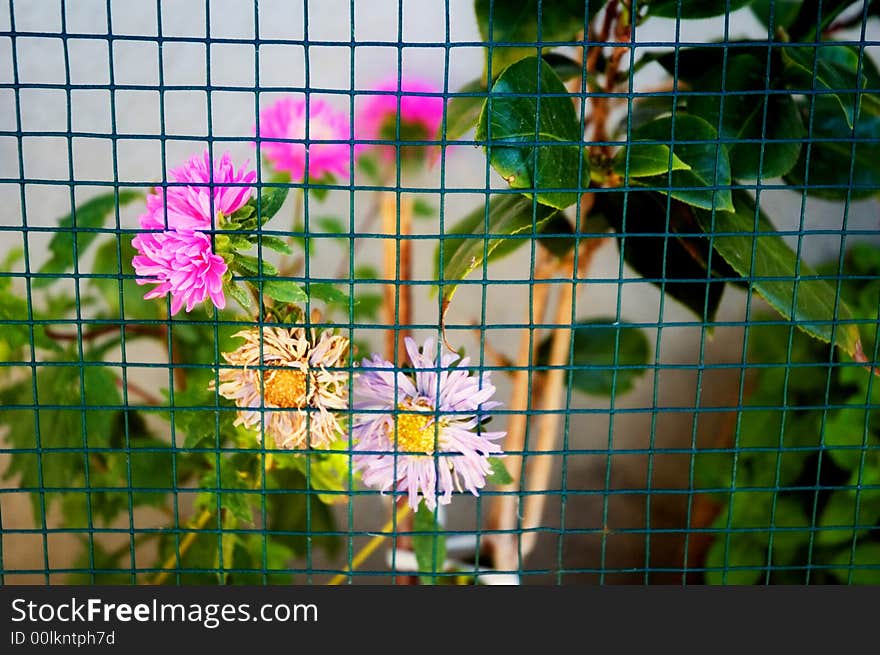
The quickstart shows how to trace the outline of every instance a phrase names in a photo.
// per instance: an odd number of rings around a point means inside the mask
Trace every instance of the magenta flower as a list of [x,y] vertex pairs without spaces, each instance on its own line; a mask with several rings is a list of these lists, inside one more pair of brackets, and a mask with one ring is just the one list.
[[[347,115],[320,100],[312,100],[307,103],[303,98],[286,97],[261,110],[259,126],[260,149],[278,171],[287,171],[294,182],[304,181],[306,165],[306,154],[308,150],[308,177],[317,180],[329,175],[347,179],[350,165],[350,145],[346,143],[331,143],[350,139],[350,126]],[[291,142],[297,140],[304,141],[306,137],[306,116],[308,112],[308,144]]]
[[210,238],[202,232],[169,230],[158,233],[143,233],[136,236],[131,243],[140,252],[132,261],[139,285],[156,284],[144,297],[149,299],[171,294],[171,314],[176,314],[183,306],[188,313],[208,296],[218,309],[225,308],[225,299],[222,288],[227,266],[222,257],[213,253]]
[[180,184],[163,189],[156,187],[146,200],[146,212],[139,217],[141,227],[147,231],[136,236],[131,243],[140,253],[132,259],[139,285],[150,284],[158,285],[143,297],[149,299],[171,294],[171,310],[174,315],[183,307],[189,312],[208,297],[218,309],[224,309],[223,277],[228,269],[224,259],[213,252],[211,239],[203,232],[214,228],[218,215],[229,216],[244,206],[250,200],[257,173],[244,166],[236,170],[228,151],[213,163],[207,150],[202,156],[194,156],[182,166],[171,170],[170,179]]
[[[396,78],[387,80],[376,87],[375,91],[394,92],[374,95],[370,94],[364,95],[356,120],[356,139],[372,141],[379,140],[393,141],[397,139],[397,127],[398,105],[400,114],[400,127],[399,132],[401,140],[435,140],[443,118],[444,100],[441,96],[417,95],[412,94],[439,94],[440,90],[434,84],[418,78],[403,77],[399,84]],[[358,144],[357,151],[375,147],[380,148],[384,157],[393,159],[394,149],[387,146],[375,146],[371,144]]]
[[356,414],[352,430],[356,453],[353,459],[354,469],[361,471],[364,484],[386,491],[391,488],[408,493],[409,504],[415,510],[423,498],[428,508],[435,509],[437,502],[449,504],[454,489],[465,489],[477,496],[491,468],[487,457],[503,452],[494,442],[504,436],[505,432],[481,432],[480,427],[488,412],[502,403],[489,400],[496,393],[487,373],[477,376],[468,371],[469,360],[447,352],[435,360],[435,341],[428,338],[420,352],[414,340],[406,338],[407,355],[415,370],[414,376],[394,369],[393,365],[377,354],[361,363],[364,369],[354,381],[355,410],[372,412]]
[[[247,164],[236,171],[229,152],[225,153],[211,165],[211,159],[208,150],[201,156],[195,156],[183,165],[170,171],[170,181],[178,183],[165,189],[155,188],[147,198],[147,212],[140,217],[141,226],[145,229],[209,230],[213,228],[218,214],[229,216],[242,207],[250,200],[257,171],[247,169]],[[214,217],[210,212],[213,205]]]

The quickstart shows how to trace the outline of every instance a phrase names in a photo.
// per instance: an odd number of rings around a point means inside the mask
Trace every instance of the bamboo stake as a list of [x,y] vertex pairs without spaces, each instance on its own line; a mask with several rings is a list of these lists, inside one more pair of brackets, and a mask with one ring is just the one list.
[[[387,359],[401,365],[405,357],[405,339],[409,334],[408,326],[412,324],[411,311],[411,290],[409,284],[395,284],[395,280],[401,282],[409,281],[412,276],[411,240],[407,238],[411,233],[413,209],[411,198],[402,194],[398,197],[395,192],[385,191],[380,202],[380,211],[382,222],[382,231],[387,237],[383,243],[383,266],[385,279],[390,281],[384,288],[384,315],[387,328],[385,349]],[[402,550],[412,550],[412,539],[408,536],[397,537],[396,548]],[[399,527],[405,530],[412,530],[412,515],[400,514],[402,521]],[[417,577],[407,576],[398,580],[398,584],[415,584]],[[406,506],[406,498],[401,498],[397,505],[399,514]],[[400,239],[389,238],[399,234]],[[378,541],[373,548],[378,547]]]
[[[509,455],[504,459],[512,479],[511,483],[498,489],[505,494],[494,497],[488,517],[488,526],[491,531],[503,531],[486,538],[492,552],[494,567],[499,570],[515,570],[518,560],[516,533],[519,499],[516,494],[520,489],[524,462],[521,454],[524,448],[528,417],[526,411],[529,404],[529,363],[539,342],[531,327],[525,327],[522,332],[516,362],[519,368],[514,372],[510,408],[518,413],[510,414],[503,448]],[[527,326],[535,322],[543,322],[549,288],[547,284],[537,284],[538,279],[545,279],[549,276],[548,255],[540,252],[541,259],[535,270],[535,284],[533,288],[532,303],[528,306],[525,321]]]

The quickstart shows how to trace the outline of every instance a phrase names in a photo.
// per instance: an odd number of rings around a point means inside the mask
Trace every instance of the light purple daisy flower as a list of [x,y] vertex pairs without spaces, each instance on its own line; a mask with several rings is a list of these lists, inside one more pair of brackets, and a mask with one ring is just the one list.
[[363,369],[354,382],[354,409],[372,411],[356,415],[352,429],[355,442],[354,468],[361,472],[364,484],[386,491],[392,488],[407,492],[410,506],[416,510],[423,497],[427,507],[433,510],[438,502],[448,505],[453,491],[465,489],[477,496],[492,468],[487,457],[503,453],[496,441],[504,436],[505,432],[484,432],[478,429],[490,410],[502,404],[490,399],[496,391],[487,372],[480,376],[469,373],[469,358],[460,359],[456,354],[444,353],[435,359],[436,345],[434,339],[426,339],[421,352],[413,338],[405,339],[408,357],[414,369],[414,375],[396,370],[391,363],[376,354],[362,362]]

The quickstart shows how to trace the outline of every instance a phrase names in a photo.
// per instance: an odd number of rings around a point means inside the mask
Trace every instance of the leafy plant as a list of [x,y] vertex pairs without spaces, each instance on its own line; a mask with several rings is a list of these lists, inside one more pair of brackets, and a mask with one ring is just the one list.
[[[876,557],[880,536],[880,425],[870,408],[880,397],[875,377],[847,356],[789,327],[760,321],[748,327],[749,359],[753,381],[732,440],[698,452],[695,458],[696,490],[708,495],[717,503],[718,513],[712,525],[713,539],[704,564],[706,581],[727,584],[828,582],[876,584]],[[841,292],[862,322],[862,340],[872,354],[876,346],[876,324],[880,302],[880,248],[862,244],[852,247],[846,257]],[[837,276],[837,261],[819,268],[818,274],[827,277]]]

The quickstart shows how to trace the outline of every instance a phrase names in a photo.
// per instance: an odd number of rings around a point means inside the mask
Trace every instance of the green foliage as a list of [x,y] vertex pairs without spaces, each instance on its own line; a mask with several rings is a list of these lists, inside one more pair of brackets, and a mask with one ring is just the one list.
[[[572,332],[573,352],[570,375],[566,372],[566,383],[582,393],[603,396],[625,393],[632,389],[637,379],[646,372],[651,350],[644,332],[639,328],[619,326],[613,318],[595,318],[578,322]],[[549,358],[552,337],[548,337],[538,347],[537,366],[546,366]]]
[[485,143],[489,162],[513,189],[534,189],[537,202],[563,210],[577,201],[577,189],[586,187],[589,179],[589,167],[580,145],[582,130],[572,102],[564,96],[568,94],[562,82],[548,63],[538,57],[530,57],[514,63],[502,73],[494,83],[481,113],[475,139]]
[[834,287],[825,280],[808,278],[815,275],[808,265],[798,261],[796,254],[780,237],[760,234],[776,230],[745,192],[736,192],[736,211],[711,213],[696,211],[695,215],[702,228],[708,233],[719,233],[712,238],[713,248],[777,311],[787,319],[795,319],[798,328],[825,342],[832,342],[855,359],[864,359],[858,328],[851,321],[852,315],[845,301],[839,298]]
[[[454,235],[461,235],[461,238],[444,238],[442,263],[438,265],[438,280],[441,274],[445,283],[442,288],[443,301],[449,303],[458,286],[458,282],[482,265],[486,256],[491,261],[511,252],[529,240],[521,238],[510,238],[533,231],[538,232],[557,211],[518,195],[505,194],[490,200],[487,219],[486,208],[479,208],[467,216],[449,232]],[[438,245],[437,256],[439,261],[440,249]]]
[[651,178],[640,178],[637,183],[653,187],[687,204],[706,209],[733,210],[733,205],[729,186],[731,182],[729,158],[725,147],[718,144],[718,133],[712,125],[700,117],[684,114],[680,114],[673,121],[672,117],[662,117],[641,126],[633,132],[633,140],[657,141],[671,145],[673,153],[688,168],[672,169],[667,173]]
[[[585,3],[580,0],[557,0],[551,3],[541,4],[540,25],[538,19],[539,0],[475,0],[475,11],[482,40],[488,43],[525,43],[541,41],[573,41],[579,32],[586,32],[586,27],[604,3],[598,0]],[[523,58],[540,54],[538,47],[520,46],[494,46],[491,50],[491,74],[493,79],[511,64]],[[489,51],[487,48],[487,64]]]
[[[40,269],[40,274],[47,274],[47,277],[37,278],[32,282],[35,287],[45,287],[60,279],[57,275],[73,268],[75,258],[81,258],[91,244],[99,234],[98,230],[104,226],[108,218],[120,207],[142,197],[140,193],[133,191],[119,190],[98,196],[76,207],[75,211],[58,220],[59,231],[55,233],[49,244],[50,258]],[[76,238],[74,248],[74,233]]]
[[733,11],[750,4],[753,0],[649,0],[645,3],[648,8],[648,15],[658,17],[688,19],[706,18],[721,15],[729,11]]
[[[413,548],[416,558],[421,581],[426,584],[436,583],[438,579],[436,573],[443,572],[446,558],[446,548],[445,537],[438,522],[436,512],[422,503],[415,514],[413,522]],[[435,575],[426,575],[428,572]]]
[[[863,558],[876,553],[880,534],[880,424],[864,407],[880,398],[875,378],[838,351],[789,326],[757,322],[748,327],[749,360],[753,368],[747,403],[740,415],[732,449],[719,447],[699,451],[695,457],[697,487],[711,493],[723,506],[713,525],[714,540],[706,559],[706,580],[711,583],[803,582],[809,565],[812,582],[844,582],[867,583],[876,579],[876,561]],[[857,318],[878,320],[878,287],[871,277],[880,274],[880,249],[860,243],[847,252],[843,292]],[[836,261],[819,269],[820,274],[836,267]],[[849,559],[854,549],[857,555],[851,568]],[[865,344],[873,351],[873,336]]]

